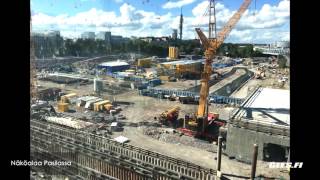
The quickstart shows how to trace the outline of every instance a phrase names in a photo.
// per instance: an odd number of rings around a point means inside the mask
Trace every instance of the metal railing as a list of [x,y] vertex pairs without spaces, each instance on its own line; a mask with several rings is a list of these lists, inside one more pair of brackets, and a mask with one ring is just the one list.
[[[174,95],[177,97],[182,97],[180,96],[187,97],[192,97],[196,99],[198,96],[199,98],[199,93],[187,91],[176,90],[172,90],[156,88],[147,88],[149,89],[141,90],[139,92],[140,96],[141,95],[153,97],[161,98],[165,95],[171,96]],[[217,103],[231,104],[240,105],[245,100],[241,98],[236,98],[232,97],[222,96],[210,94],[209,97],[209,99],[213,99],[214,102]]]

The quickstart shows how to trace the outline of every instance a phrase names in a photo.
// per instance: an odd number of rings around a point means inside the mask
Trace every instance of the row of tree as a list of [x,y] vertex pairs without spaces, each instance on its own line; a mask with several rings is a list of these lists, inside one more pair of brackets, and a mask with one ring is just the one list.
[[[167,57],[168,55],[168,46],[177,46],[180,52],[186,54],[203,55],[204,53],[203,49],[200,44],[199,40],[192,40],[157,42],[146,42],[139,39],[131,39],[126,41],[120,42],[111,42],[109,45],[105,40],[78,39],[74,41],[70,39],[67,39],[62,42],[58,43],[58,45],[50,43],[44,48],[36,45],[36,56],[41,58],[45,53],[45,57],[60,56],[80,56],[89,57],[109,54],[128,53],[138,53],[152,56]],[[261,52],[253,51],[253,45],[247,45],[241,46],[236,44],[226,43],[221,45],[217,52],[218,55],[227,55],[231,57],[251,57],[260,56]]]
[[230,57],[240,57],[244,58],[251,57],[259,57],[264,55],[259,51],[254,51],[253,49],[253,45],[249,44],[243,45],[229,43],[225,43],[221,45],[217,53],[220,55],[226,55]]

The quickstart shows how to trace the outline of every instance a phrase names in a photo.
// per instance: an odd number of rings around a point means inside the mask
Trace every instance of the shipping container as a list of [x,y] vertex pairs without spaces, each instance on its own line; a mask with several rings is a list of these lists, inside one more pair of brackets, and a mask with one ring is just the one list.
[[169,81],[170,76],[159,76],[160,80],[165,81]]
[[96,112],[104,110],[104,106],[105,104],[109,104],[112,103],[108,100],[103,100],[105,101],[99,101],[101,102],[94,103],[94,111],[98,111]]
[[153,80],[149,80],[149,85],[152,87],[157,86],[161,84],[161,80],[159,79],[151,79]]
[[151,59],[146,59],[148,58],[144,59],[138,59],[138,66],[140,67],[149,68],[151,65]]
[[58,111],[61,112],[67,112],[69,110],[68,103],[60,103],[62,102],[58,103]]

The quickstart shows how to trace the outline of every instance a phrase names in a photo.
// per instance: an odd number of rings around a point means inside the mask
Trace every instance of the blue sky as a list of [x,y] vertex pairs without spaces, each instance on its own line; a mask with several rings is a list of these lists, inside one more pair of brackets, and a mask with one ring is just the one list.
[[[49,30],[60,30],[62,35],[78,37],[83,31],[103,31],[110,30],[113,34],[117,34],[130,37],[131,35],[138,36],[150,35],[161,36],[169,36],[174,28],[178,28],[178,17],[180,14],[180,6],[183,5],[183,14],[185,18],[184,29],[184,39],[195,38],[194,29],[198,22],[202,28],[206,29],[207,17],[201,17],[207,4],[207,0],[45,0],[31,0],[31,6],[34,31]],[[284,39],[289,37],[289,1],[285,0],[253,0],[248,9],[249,13],[245,15],[227,40],[234,42],[241,42],[241,37],[245,35],[249,36],[242,41],[272,41],[279,38]],[[243,1],[237,0],[217,0],[217,23],[219,27],[225,24],[232,13],[239,8]],[[281,32],[284,38],[271,36],[270,32]],[[257,40],[260,28],[261,40]],[[81,22],[81,18],[89,19]],[[258,13],[254,14],[255,6]],[[95,20],[100,18],[99,22]],[[256,25],[250,25],[251,22]]]

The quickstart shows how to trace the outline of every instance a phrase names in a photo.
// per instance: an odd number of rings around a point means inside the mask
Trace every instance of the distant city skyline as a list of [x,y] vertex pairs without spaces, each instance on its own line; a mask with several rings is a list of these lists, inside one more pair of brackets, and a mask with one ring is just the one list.
[[[136,0],[77,0],[73,1],[51,0],[46,1],[36,0],[31,0],[32,22],[33,31],[50,30],[59,30],[62,37],[76,38],[80,38],[83,32],[94,32],[96,33],[109,31],[113,34],[128,37],[134,36],[138,37],[155,36],[153,37],[171,36],[174,29],[178,29],[179,23],[180,8],[182,5],[184,18],[183,31],[183,39],[191,39],[198,38],[194,29],[196,27],[201,27],[206,33],[207,29],[208,17],[203,16],[208,4],[208,0],[177,0],[173,1],[163,0],[156,1]],[[253,0],[247,11],[233,30],[225,42],[240,43],[270,43],[281,40],[290,40],[290,1],[286,0],[256,0],[256,6]],[[240,6],[242,1],[225,0],[223,1],[217,1],[216,7],[217,13],[217,25],[218,31],[225,24],[232,15]]]

